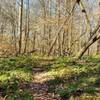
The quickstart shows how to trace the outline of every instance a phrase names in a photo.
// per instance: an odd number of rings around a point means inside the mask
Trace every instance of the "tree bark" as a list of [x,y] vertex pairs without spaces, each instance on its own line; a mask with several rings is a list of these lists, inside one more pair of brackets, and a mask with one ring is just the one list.
[[26,23],[25,28],[26,28],[25,31],[25,44],[24,53],[28,52],[27,51],[28,42],[29,34],[29,30],[30,32],[29,28],[30,20],[29,21],[29,16],[30,12],[29,14],[30,10],[30,6],[29,8],[30,4],[29,6],[29,0],[27,2],[26,15],[26,21],[25,25]]
[[21,0],[21,4],[20,13],[20,34],[19,47],[19,53],[21,53],[22,45],[22,22],[23,10],[23,0]]
[[[99,30],[100,27],[100,23],[93,32],[90,33],[93,34],[84,47],[80,50],[80,52],[76,55],[75,59],[81,59],[81,58],[92,44],[94,44],[98,40],[100,39],[100,33],[97,33],[97,31]],[[97,34],[96,33],[97,33]]]

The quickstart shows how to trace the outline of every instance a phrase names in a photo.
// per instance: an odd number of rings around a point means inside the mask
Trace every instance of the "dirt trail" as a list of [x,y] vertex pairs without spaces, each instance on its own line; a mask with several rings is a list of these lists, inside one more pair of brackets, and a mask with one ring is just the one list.
[[48,79],[41,75],[44,73],[45,69],[44,67],[45,65],[54,63],[54,61],[50,61],[46,60],[45,62],[45,60],[43,61],[42,62],[41,66],[36,66],[38,67],[33,68],[34,77],[33,81],[31,85],[31,88],[33,92],[34,99],[37,100],[60,100],[58,95],[54,94],[55,93],[50,93],[48,92],[49,84],[48,84],[44,81],[50,80],[50,78],[48,78]]

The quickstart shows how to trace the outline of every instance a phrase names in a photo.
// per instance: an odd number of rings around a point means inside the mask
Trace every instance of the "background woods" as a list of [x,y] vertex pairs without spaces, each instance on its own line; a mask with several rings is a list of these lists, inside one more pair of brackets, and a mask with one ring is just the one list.
[[[100,48],[99,31],[99,22],[100,16],[99,18],[100,12],[100,5],[99,0],[47,0],[8,0],[0,0],[0,51],[0,55],[15,55],[21,53],[25,53],[34,52],[45,55],[53,55],[57,56],[64,55],[70,55],[74,56],[78,55],[78,57],[85,53],[85,54],[89,55],[96,54],[100,52]],[[89,42],[93,40],[94,40],[93,43]],[[95,41],[97,42],[93,45],[92,45]]]

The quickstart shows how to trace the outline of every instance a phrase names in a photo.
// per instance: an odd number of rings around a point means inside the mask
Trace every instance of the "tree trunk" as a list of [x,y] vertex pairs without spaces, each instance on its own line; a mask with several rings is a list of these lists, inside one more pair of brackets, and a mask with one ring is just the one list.
[[22,43],[22,22],[23,10],[23,0],[21,0],[21,4],[20,13],[20,34],[19,47],[19,53],[21,53]]
[[30,21],[29,16],[30,9],[29,4],[29,0],[27,2],[26,15],[26,20],[25,25],[26,23],[25,28],[26,28],[25,31],[25,44],[24,53],[28,52],[27,51],[28,46],[27,48],[28,44],[29,32],[30,31],[29,28]]
[[99,54],[100,52],[100,38],[97,43],[97,54]]
[[97,36],[96,34],[92,39],[88,41],[86,45],[82,48],[80,52],[77,54],[76,59],[81,59],[81,58],[91,45],[95,43],[96,41],[100,39],[100,35]]

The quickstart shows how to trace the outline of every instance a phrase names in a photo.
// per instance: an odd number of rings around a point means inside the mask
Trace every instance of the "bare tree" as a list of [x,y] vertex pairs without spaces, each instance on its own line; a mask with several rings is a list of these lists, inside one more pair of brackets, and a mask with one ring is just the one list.
[[22,26],[23,14],[23,0],[21,0],[21,2],[20,13],[19,17],[20,15],[20,22],[19,20],[20,25],[19,23],[20,27],[19,25],[20,29],[19,31],[20,33],[19,46],[19,53],[21,53],[22,45]]

